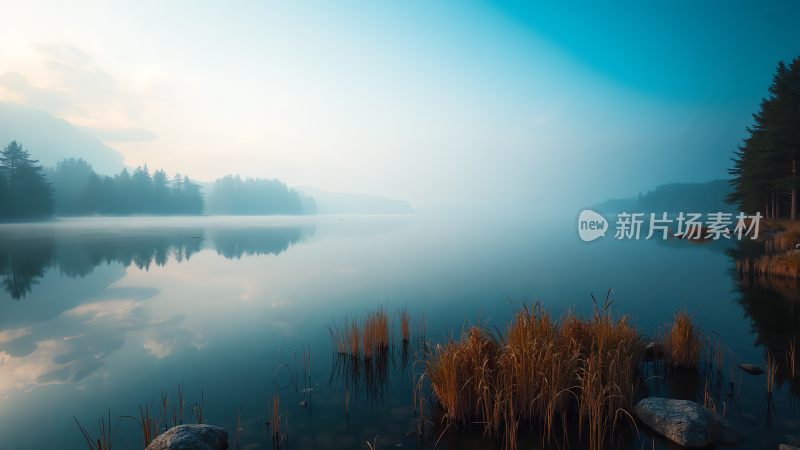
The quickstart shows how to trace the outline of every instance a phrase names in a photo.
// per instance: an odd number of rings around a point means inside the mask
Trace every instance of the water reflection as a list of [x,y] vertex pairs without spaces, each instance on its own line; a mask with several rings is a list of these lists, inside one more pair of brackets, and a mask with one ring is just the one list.
[[362,394],[366,396],[368,402],[373,404],[378,402],[384,398],[389,375],[389,369],[393,359],[392,351],[384,350],[377,352],[374,357],[365,360],[345,354],[336,354],[332,359],[329,383],[344,387],[350,399],[358,399]]
[[[618,294],[617,312],[630,312],[642,329],[654,334],[672,312],[688,305],[710,336],[719,333],[739,361],[759,364],[765,348],[781,359],[789,338],[800,331],[798,284],[749,280],[738,285],[726,256],[713,244],[612,242],[584,245],[569,234],[532,233],[530,226],[471,226],[455,221],[431,223],[333,218],[295,221],[256,220],[152,222],[137,217],[131,224],[83,223],[78,226],[0,227],[0,406],[0,436],[12,435],[14,449],[48,448],[53,435],[65,441],[64,448],[82,448],[72,415],[89,425],[110,406],[114,415],[136,413],[137,405],[157,398],[161,389],[186,382],[187,399],[199,400],[205,392],[207,420],[234,432],[241,411],[242,443],[250,448],[270,448],[267,422],[274,393],[280,393],[282,412],[290,416],[292,448],[354,448],[376,438],[381,448],[420,445],[414,393],[415,360],[422,348],[418,339],[404,345],[396,335],[394,345],[367,363],[329,351],[331,344],[325,323],[344,314],[359,314],[385,302],[393,315],[407,303],[414,318],[429,317],[431,341],[440,341],[470,318],[488,317],[493,325],[504,324],[512,312],[507,298],[542,298],[556,312],[572,305],[583,306],[589,293],[612,286]],[[702,400],[709,380],[716,403],[748,438],[743,448],[774,448],[797,430],[797,409],[786,404],[786,392],[793,382],[780,372],[777,378],[784,388],[773,396],[776,421],[766,423],[764,378],[745,375],[736,369],[708,379],[705,372],[678,374],[662,382],[650,381],[650,393]],[[438,448],[485,448],[482,432],[445,433]],[[643,432],[641,441],[619,446],[671,448]],[[119,431],[129,443],[139,443],[136,426],[126,421]],[[538,437],[521,429],[520,448],[538,446]],[[440,426],[421,445],[433,446],[443,432]],[[287,370],[294,373],[294,386],[282,389]],[[314,353],[308,371],[300,355]],[[726,396],[732,379],[738,396]],[[440,415],[424,417],[439,425]],[[769,424],[771,436],[759,439]]]
[[239,259],[243,256],[252,256],[272,254],[277,255],[282,253],[288,249],[290,245],[301,241],[314,233],[314,228],[290,227],[281,227],[266,230],[262,228],[241,229],[235,230],[226,229],[212,230],[209,235],[217,253],[228,259]]
[[[176,271],[151,271],[155,267],[181,264],[207,248],[228,259],[246,256],[279,254],[314,234],[316,227],[309,225],[281,225],[234,227],[221,231],[213,227],[144,227],[123,229],[58,226],[7,226],[0,230],[0,281],[3,287],[0,300],[0,399],[29,394],[46,386],[67,385],[79,386],[82,381],[91,379],[102,382],[110,376],[109,362],[115,355],[130,354],[131,342],[153,361],[165,360],[172,355],[197,353],[207,346],[208,330],[192,322],[191,311],[184,309],[172,310],[162,301],[151,301],[164,292],[157,284],[119,283],[126,277],[150,276],[157,272],[168,276]],[[197,298],[184,289],[187,298]]]
[[278,226],[229,229],[206,229],[199,227],[171,228],[149,228],[116,232],[111,231],[93,232],[60,229],[56,227],[47,227],[30,230],[21,227],[6,227],[0,235],[0,284],[12,299],[19,300],[27,297],[51,267],[69,277],[85,277],[90,274],[100,265],[117,263],[125,267],[132,265],[140,269],[149,269],[152,265],[165,266],[170,260],[181,263],[208,245],[227,259],[238,259],[244,256],[279,254],[285,251],[291,246],[314,234],[315,226]]
[[30,245],[15,239],[8,239],[12,236],[2,235],[0,239],[0,275],[2,279],[0,283],[5,291],[9,293],[11,297],[18,300],[30,293],[33,285],[37,284],[39,279],[43,277],[45,270],[51,263],[54,253],[54,244],[52,239],[40,241]]
[[[193,338],[180,328],[183,317],[161,320],[152,316],[142,303],[151,293],[141,291],[138,298],[132,296],[133,292],[126,292],[125,299],[104,300],[81,304],[66,311],[53,320],[30,324],[24,327],[6,330],[0,338],[0,355],[3,359],[0,393],[12,391],[26,391],[37,386],[80,381],[102,367],[107,357],[119,349],[124,343],[128,334],[145,328],[159,340],[187,346]],[[159,356],[165,351],[161,346],[147,350]]]
[[800,282],[795,279],[759,276],[741,278],[738,287],[740,295],[738,301],[746,316],[750,318],[755,339],[754,344],[761,347],[779,362],[776,377],[777,386],[789,385],[789,392],[794,397],[800,396],[800,374],[792,375],[789,371],[788,356],[789,344],[793,339],[796,343],[800,337]]
[[120,229],[106,228],[98,230],[65,226],[20,226],[4,226],[0,238],[0,284],[9,297],[17,302],[1,302],[0,311],[0,395],[14,391],[25,392],[39,386],[79,382],[103,367],[109,356],[120,350],[131,333],[140,333],[145,353],[156,359],[163,359],[181,350],[203,347],[203,337],[186,324],[186,313],[158,315],[146,302],[160,292],[156,288],[112,286],[132,267],[140,271],[186,261],[206,247],[229,259],[250,255],[280,254],[291,246],[314,234],[314,226],[256,226],[220,230],[213,227],[151,227]]

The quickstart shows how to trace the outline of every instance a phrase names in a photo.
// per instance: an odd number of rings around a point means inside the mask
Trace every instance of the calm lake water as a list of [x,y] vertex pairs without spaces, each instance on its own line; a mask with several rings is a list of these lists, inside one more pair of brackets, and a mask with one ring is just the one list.
[[[279,393],[288,418],[288,448],[364,448],[377,437],[378,448],[419,446],[417,439],[407,435],[418,424],[411,406],[413,356],[393,353],[388,369],[367,381],[350,380],[333,355],[327,324],[385,306],[393,316],[405,305],[415,321],[426,318],[428,339],[435,340],[471,321],[503,326],[517,304],[539,300],[556,315],[568,307],[587,313],[592,309],[591,293],[602,298],[613,287],[614,312],[627,314],[646,333],[655,334],[677,309],[686,308],[696,317],[705,334],[723,340],[733,361],[763,365],[765,349],[782,356],[790,337],[800,335],[800,292],[795,282],[741,284],[731,272],[734,265],[725,245],[604,239],[587,245],[577,239],[573,216],[543,224],[488,219],[434,217],[422,214],[408,217],[241,217],[73,219],[41,224],[0,224],[0,447],[17,449],[86,448],[72,416],[94,431],[97,420],[111,410],[117,448],[142,448],[135,421],[116,417],[139,414],[139,406],[151,401],[158,415],[162,388],[174,399],[178,384],[184,386],[185,422],[192,422],[191,405],[202,400],[204,421],[227,428],[233,441],[237,415],[241,414],[240,449],[273,448],[265,424],[273,394]],[[768,402],[764,378],[736,372],[737,397],[721,397],[726,415],[745,436],[742,448],[774,449],[780,441],[800,444],[800,384],[779,371],[779,391]],[[690,377],[676,384],[648,383],[651,392],[702,400],[704,381]],[[445,437],[438,448],[482,448],[478,433]],[[292,378],[304,376],[303,354],[310,354],[311,392],[296,389]],[[643,430],[630,448],[670,447]]]

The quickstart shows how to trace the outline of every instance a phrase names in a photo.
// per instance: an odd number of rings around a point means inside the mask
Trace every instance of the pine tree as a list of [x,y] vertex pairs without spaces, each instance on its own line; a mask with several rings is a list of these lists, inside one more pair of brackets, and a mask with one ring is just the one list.
[[8,189],[6,177],[4,168],[0,165],[0,220],[5,219],[9,212],[7,207],[10,201],[10,195]]
[[15,141],[11,141],[0,153],[0,163],[5,181],[4,195],[8,201],[2,202],[3,210],[2,215],[8,218],[30,218],[46,216],[53,213],[53,194],[51,186],[47,180],[42,167],[38,165],[38,161],[30,158],[30,154]]
[[137,167],[131,177],[132,200],[133,212],[137,213],[148,212],[152,211],[153,197],[153,185],[149,170],[146,164],[143,166]]
[[[769,90],[769,96],[762,100],[759,111],[753,115],[754,125],[747,129],[749,135],[735,154],[733,167],[728,171],[733,177],[732,183],[734,190],[728,200],[734,203],[738,203],[743,211],[753,212],[763,210],[768,217],[780,217],[784,212],[792,219],[797,217],[798,188],[800,188],[800,175],[798,166],[800,157],[800,58],[795,58],[788,66],[781,61],[778,66]],[[788,206],[788,211],[782,210],[785,202]]]
[[163,170],[156,170],[153,174],[152,180],[153,188],[153,203],[151,206],[151,211],[159,214],[163,214],[169,211],[171,206],[171,195],[168,178],[166,174]]
[[53,184],[55,203],[55,210],[58,215],[78,215],[94,212],[89,209],[89,203],[85,198],[90,178],[94,173],[92,166],[84,160],[79,158],[68,158],[58,162],[54,171],[50,174],[50,178]]
[[127,214],[131,213],[131,206],[135,204],[134,199],[134,195],[132,191],[132,185],[131,176],[126,167],[121,172],[113,178],[114,188],[114,198],[107,213],[116,214]]
[[184,176],[183,185],[183,212],[187,214],[202,214],[204,209],[204,200],[199,185],[191,181],[188,176]]

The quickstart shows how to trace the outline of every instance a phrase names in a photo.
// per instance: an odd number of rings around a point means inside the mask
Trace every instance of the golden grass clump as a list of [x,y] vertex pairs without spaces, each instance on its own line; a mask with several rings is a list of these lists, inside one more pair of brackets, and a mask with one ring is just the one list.
[[502,375],[503,385],[509,389],[503,393],[509,402],[508,409],[513,408],[520,417],[540,424],[547,438],[549,438],[556,419],[566,412],[568,389],[574,385],[574,374],[579,364],[579,355],[580,342],[571,340],[569,336],[574,332],[581,333],[573,320],[574,316],[569,316],[560,323],[568,325],[560,328],[540,306],[536,305],[532,308],[524,307],[518,311],[507,329],[507,339],[501,358]]
[[685,311],[680,311],[674,315],[673,322],[666,331],[663,341],[663,346],[668,361],[672,366],[682,368],[693,368],[697,366],[702,347],[701,342],[701,335],[699,329],[693,324],[692,319],[689,313]]
[[357,321],[345,318],[344,325],[340,330],[333,322],[328,328],[333,345],[337,353],[342,354],[349,354],[353,356],[358,356],[359,354],[361,335]]
[[351,355],[356,356],[358,355],[359,351],[360,334],[358,325],[354,320],[349,323],[349,327],[347,323],[345,324],[346,336],[345,334],[346,344],[349,349]]
[[492,336],[481,327],[469,327],[460,338],[432,347],[424,362],[424,376],[429,379],[433,393],[444,411],[446,419],[453,424],[482,423],[489,434],[501,438],[506,448],[516,448],[516,433],[521,419],[539,428],[543,443],[551,441],[560,423],[564,438],[570,425],[577,425],[581,435],[587,438],[590,448],[599,449],[606,445],[622,411],[631,407],[637,384],[637,370],[645,349],[638,334],[625,318],[615,319],[607,311],[608,302],[588,320],[582,320],[570,312],[556,322],[540,305],[520,308],[506,330],[505,338]]
[[783,252],[791,250],[794,250],[795,246],[800,240],[800,233],[796,230],[792,230],[776,234],[776,235],[772,238],[765,242],[765,247],[768,252]]
[[598,357],[603,364],[603,376],[607,383],[613,385],[616,390],[614,400],[618,403],[611,406],[618,406],[632,402],[636,387],[634,383],[634,375],[644,355],[644,344],[638,332],[629,322],[627,315],[615,320],[608,311],[604,310],[603,312],[596,312],[588,324],[589,334],[588,346],[590,347],[588,351],[589,355]]
[[389,319],[385,308],[381,307],[376,311],[369,313],[365,319],[363,325],[362,333],[363,355],[365,359],[369,359],[376,353],[384,351],[389,348]]
[[446,413],[447,419],[454,422],[467,423],[474,421],[487,421],[491,411],[494,374],[498,344],[482,327],[471,327],[465,331],[460,340],[450,340],[443,344],[437,344],[432,350],[432,357],[425,360],[425,372],[430,380],[433,391]]
[[384,307],[380,307],[377,311],[370,312],[359,325],[358,320],[345,318],[343,327],[339,328],[335,323],[331,323],[328,328],[334,350],[341,355],[348,354],[355,358],[362,357],[366,360],[372,358],[374,354],[388,350],[390,343],[390,326],[389,315]]
[[619,420],[625,418],[633,420],[627,410],[632,406],[638,383],[637,371],[644,354],[644,345],[637,331],[628,323],[627,316],[615,321],[607,310],[607,306],[601,311],[597,311],[588,323],[590,337],[588,343],[584,343],[582,366],[578,371],[579,389],[580,430],[588,434],[589,448],[593,450],[603,448],[614,431]]
[[769,238],[765,240],[765,250],[769,253],[783,252],[787,251],[794,250],[796,244],[800,243],[800,224],[792,220],[783,220],[767,226],[767,229],[771,227],[776,229],[774,234]]
[[403,307],[400,313],[400,324],[402,339],[405,343],[409,341],[410,331],[409,329],[410,325],[410,316],[407,307]]

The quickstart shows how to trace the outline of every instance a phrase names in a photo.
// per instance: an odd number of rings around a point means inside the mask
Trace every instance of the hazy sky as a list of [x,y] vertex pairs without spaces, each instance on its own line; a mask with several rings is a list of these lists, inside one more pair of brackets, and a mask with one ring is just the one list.
[[612,196],[625,196],[670,181],[700,181],[725,176],[732,151],[740,141],[778,61],[800,55],[800,4],[796,2],[665,2],[541,4],[455,1],[346,2],[29,2],[4,2],[0,7],[0,98],[43,109],[89,130],[122,153],[128,166],[146,164],[207,181],[227,173],[284,179],[287,183],[335,191],[373,193],[408,199],[417,207],[515,206],[529,209],[547,207],[557,197],[564,208],[578,208]]

